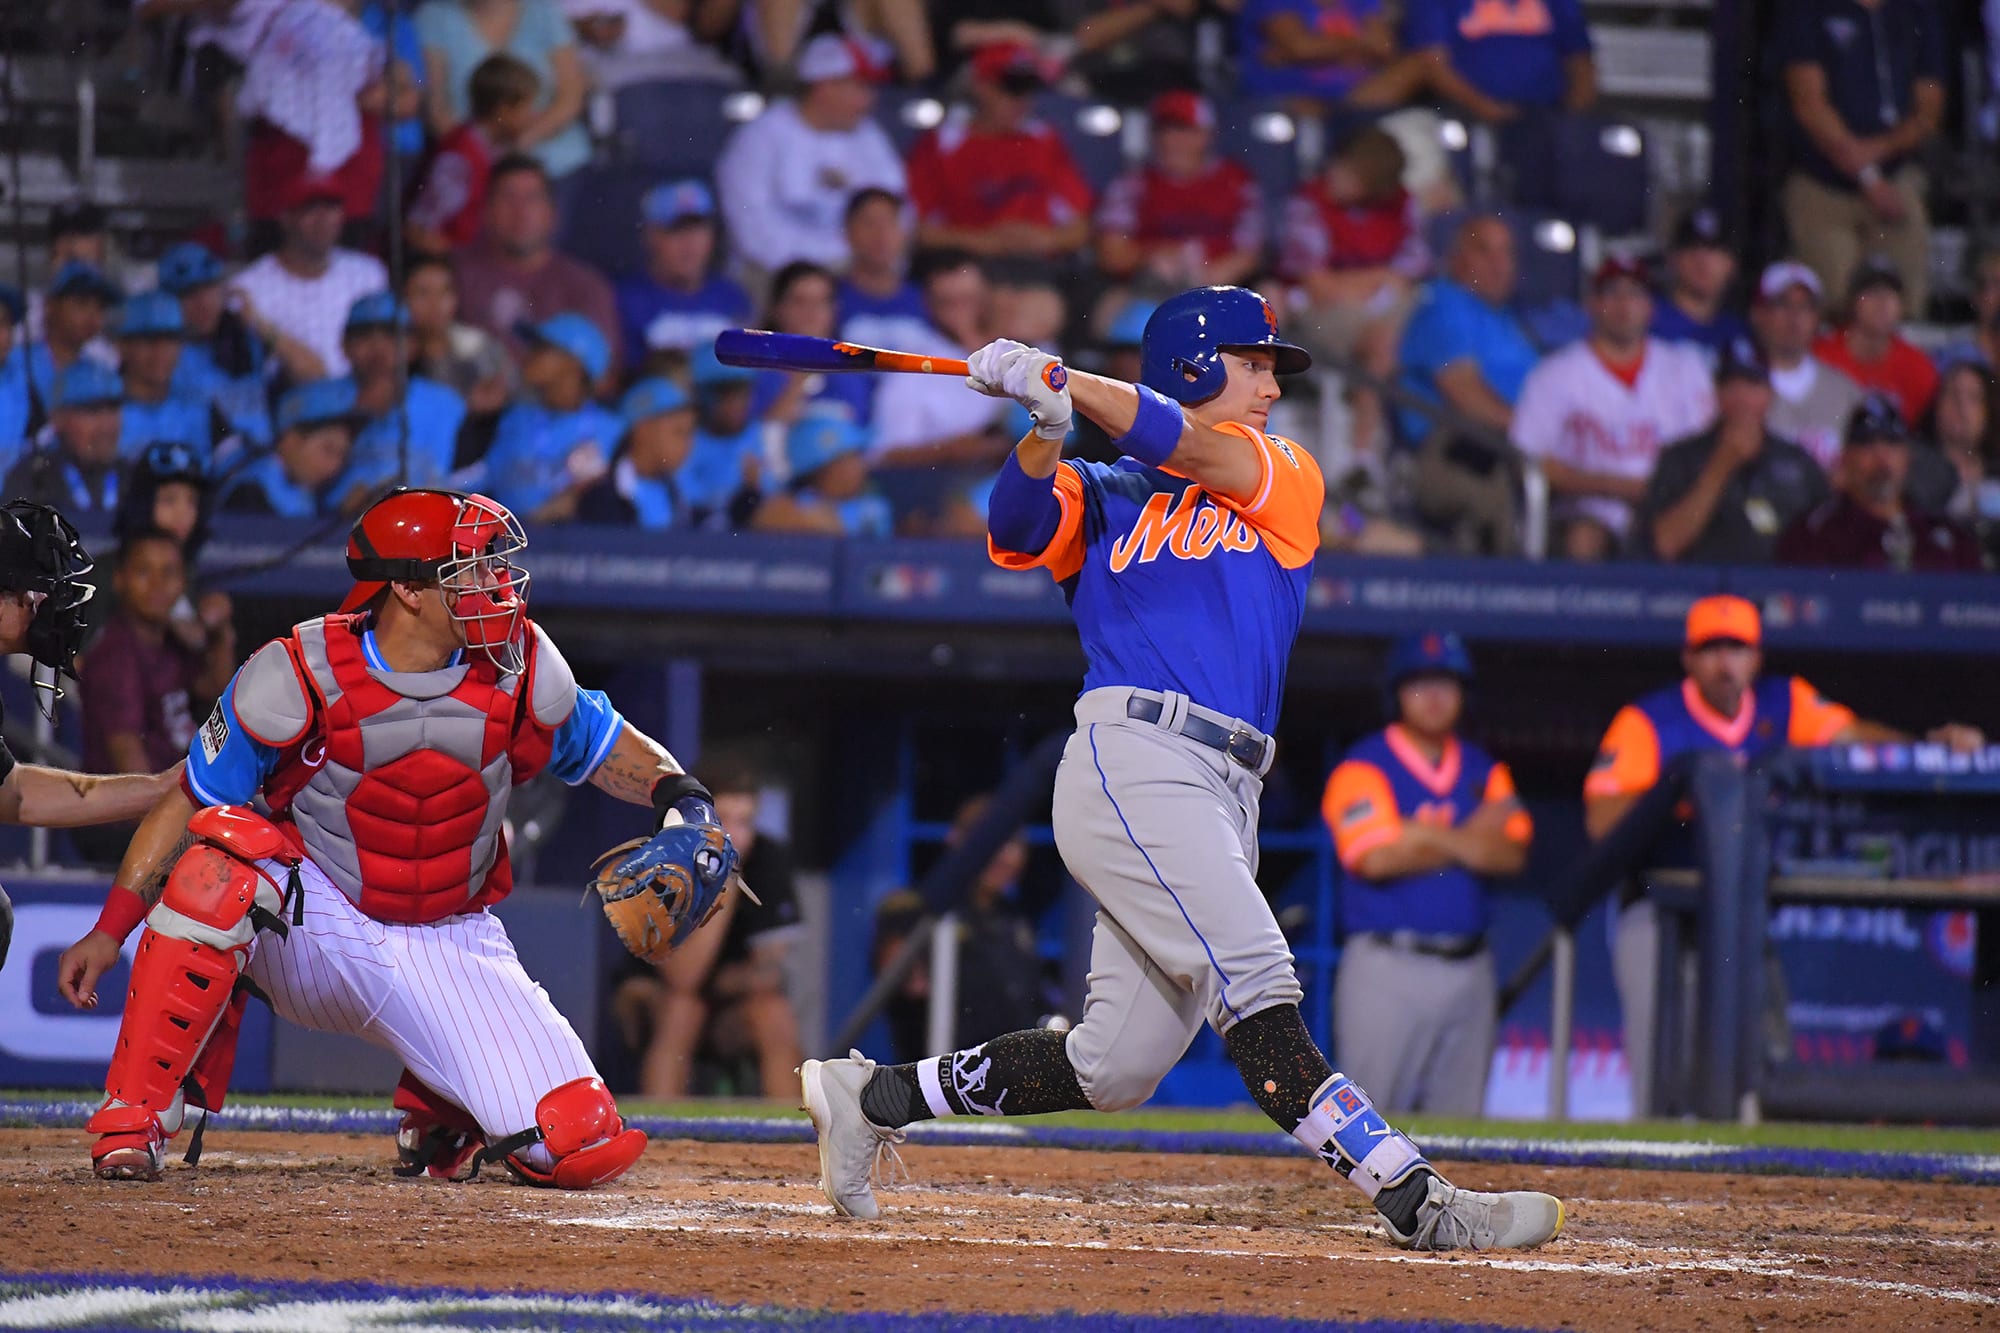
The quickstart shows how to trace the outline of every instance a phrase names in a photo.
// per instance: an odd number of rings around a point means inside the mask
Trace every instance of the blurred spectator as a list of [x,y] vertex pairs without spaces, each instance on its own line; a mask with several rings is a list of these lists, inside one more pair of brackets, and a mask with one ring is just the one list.
[[174,374],[174,392],[204,398],[222,413],[231,428],[256,447],[268,447],[273,437],[269,398],[271,383],[278,374],[312,377],[319,371],[318,355],[266,321],[253,327],[242,304],[226,289],[224,264],[207,248],[191,242],[174,246],[163,255],[157,268],[160,290],[178,298],[184,335]]
[[287,368],[295,382],[345,374],[348,367],[339,347],[346,312],[360,295],[388,288],[388,272],[377,258],[338,246],[341,224],[341,197],[331,186],[303,181],[280,218],[280,247],[241,270],[230,283],[245,319],[255,327],[267,322],[273,332],[291,338],[317,359],[317,367],[288,359]]
[[1141,105],[1163,88],[1194,87],[1200,75],[1196,45],[1196,20],[1207,7],[1203,0],[1056,0],[1060,30],[1073,34],[1076,46],[1070,66],[1098,95],[1121,105]]
[[1267,234],[1262,190],[1243,165],[1214,153],[1216,119],[1212,103],[1193,91],[1171,91],[1152,99],[1149,111],[1149,161],[1111,184],[1098,205],[1094,245],[1099,267],[1114,280],[1137,280],[1171,293],[1201,285],[1236,285],[1258,270],[1262,262]]
[[1529,108],[1561,108],[1572,112],[1589,110],[1597,100],[1597,83],[1589,34],[1580,0],[1413,0],[1404,19],[1404,38],[1409,48],[1432,62],[1431,88],[1439,96],[1484,121],[1506,120]]
[[[1341,366],[1351,359],[1371,375],[1385,379],[1395,371],[1396,346],[1411,311],[1413,286],[1431,266],[1413,198],[1401,184],[1406,160],[1395,138],[1371,126],[1350,136],[1328,161],[1319,178],[1304,185],[1285,206],[1279,268],[1307,303],[1303,315],[1291,325],[1315,356]],[[1358,383],[1349,388],[1355,448],[1371,452],[1381,447],[1384,423],[1379,396]]]
[[1819,4],[1790,4],[1779,7],[1771,42],[1784,79],[1792,126],[1792,169],[1783,186],[1783,206],[1793,248],[1829,289],[1845,281],[1865,253],[1886,251],[1900,273],[1913,310],[1924,312],[1928,301],[1929,223],[1925,202],[1926,176],[1916,159],[1938,130],[1945,107],[1945,58],[1939,17],[1930,0],[1826,0]]
[[495,54],[480,62],[472,71],[469,84],[469,117],[440,140],[412,192],[407,212],[407,241],[415,249],[439,254],[475,241],[482,221],[490,173],[496,160],[517,148],[534,117],[539,84],[532,68],[508,55]]
[[1702,353],[1687,344],[1663,342],[1648,335],[1653,303],[1642,266],[1613,257],[1600,265],[1591,282],[1589,336],[1549,355],[1526,378],[1513,415],[1512,438],[1525,453],[1540,460],[1554,499],[1551,516],[1565,526],[1560,550],[1572,560],[1601,560],[1614,555],[1627,540],[1633,512],[1665,444],[1706,428],[1715,417],[1714,385]]
[[1385,108],[1400,106],[1431,85],[1445,65],[1427,55],[1402,51],[1388,10],[1376,0],[1245,0],[1237,10],[1237,36],[1241,57],[1241,93],[1246,97],[1285,97],[1301,112],[1332,107]]
[[779,99],[732,134],[716,165],[716,178],[736,263],[748,272],[768,273],[803,259],[838,269],[850,258],[842,222],[849,197],[858,190],[873,187],[901,194],[905,187],[904,166],[884,128],[871,117],[879,74],[858,42],[822,34],[806,44],[798,60],[799,96]]
[[731,524],[741,526],[761,498],[764,428],[752,407],[757,371],[722,364],[709,343],[696,345],[690,358],[697,426],[692,453],[675,478],[683,501],[699,520],[726,514]]
[[1942,369],[1959,362],[1971,362],[1992,371],[2000,367],[2000,248],[1982,253],[1973,267],[1971,298],[1974,316],[1973,327],[1969,338],[1948,346],[1936,356],[1936,363]]
[[405,374],[402,359],[409,326],[409,314],[390,292],[378,292],[362,298],[349,310],[342,345],[349,364],[357,427],[348,466],[337,486],[343,510],[358,510],[376,493],[393,484],[421,487],[443,487],[454,469],[459,434],[467,417],[466,403],[452,389],[425,377]]
[[1775,554],[1780,564],[1829,568],[1911,571],[1978,571],[1984,566],[1977,539],[1963,526],[1944,517],[1912,509],[1904,497],[1910,466],[1911,436],[1893,401],[1881,393],[1869,393],[1855,409],[1846,430],[1834,496],[1793,523],[1781,537]]
[[409,320],[410,371],[441,384],[460,395],[471,415],[482,416],[500,412],[512,398],[516,376],[515,366],[500,341],[489,332],[458,321],[457,281],[449,261],[439,256],[415,256],[406,267],[402,296]]
[[1903,282],[1895,267],[1881,259],[1866,260],[1854,272],[1848,287],[1848,323],[1820,338],[1813,350],[1820,360],[1848,376],[1864,390],[1880,390],[1893,400],[1906,421],[1920,421],[1928,411],[1937,387],[1938,373],[1930,358],[1900,335],[1906,311]]
[[609,348],[595,325],[578,314],[561,314],[521,331],[531,348],[521,370],[525,397],[501,417],[493,446],[485,460],[485,481],[480,488],[529,522],[560,522],[574,517],[578,496],[608,472],[611,452],[624,429],[619,418],[593,401],[593,386],[603,380],[609,365]]
[[[394,58],[393,87],[389,72],[384,75],[384,98],[394,104],[395,121],[388,142],[391,160],[405,182],[424,155],[428,141],[427,128],[423,117],[425,64],[421,41],[405,0],[363,0],[356,15],[361,24],[387,56]],[[353,0],[341,0],[352,8]]]
[[120,413],[123,391],[117,372],[91,360],[77,360],[57,376],[52,401],[53,448],[33,451],[16,463],[3,481],[8,498],[21,498],[60,509],[66,517],[79,524],[99,524],[113,516],[118,497]]
[[[1025,269],[1008,273],[991,285],[991,326],[994,336],[1013,339],[1057,355],[1062,355],[1062,335],[1068,323],[1068,305],[1063,286],[1055,275],[1045,270]],[[1030,419],[1023,416],[1024,433]]]
[[1905,495],[1915,509],[1944,515],[1987,534],[2000,519],[2000,447],[1996,447],[1992,402],[1995,378],[1988,369],[1970,361],[1958,361],[1946,368],[1934,403],[1929,439],[1913,448],[1911,472]]
[[909,193],[918,218],[917,242],[921,247],[954,249],[981,256],[1018,256],[1050,259],[1077,254],[1088,237],[1091,192],[1057,130],[1031,117],[1032,98],[1047,85],[1041,60],[1028,46],[997,44],[981,48],[971,61],[970,107],[954,107],[941,124],[916,141],[909,158]]
[[715,198],[700,180],[688,179],[655,186],[642,198],[640,224],[646,267],[644,273],[623,277],[616,285],[615,298],[628,366],[639,367],[655,350],[684,352],[701,342],[710,342],[722,329],[742,326],[750,319],[751,299],[738,283],[712,271],[717,235]]
[[996,45],[1016,45],[1050,60],[1058,59],[1067,47],[1063,18],[1055,0],[930,0],[930,13],[942,74],[951,78],[976,61],[981,52]]
[[[885,375],[874,404],[874,434],[868,459],[878,485],[892,503],[900,525],[918,531],[934,522],[941,509],[996,466],[1013,443],[1000,430],[1001,409],[993,400],[963,392],[963,386],[944,376]],[[934,255],[922,280],[931,328],[923,345],[948,356],[964,356],[991,339],[990,292],[980,268],[965,255]]]
[[124,466],[112,528],[120,543],[136,535],[158,530],[176,539],[190,568],[207,538],[213,492],[210,475],[191,446],[171,441],[151,445]]
[[573,25],[592,87],[614,91],[630,85],[663,80],[738,83],[742,76],[711,47],[727,36],[737,16],[740,0],[562,0],[562,9]]
[[[809,374],[779,371],[759,371],[753,395],[753,415],[788,425],[808,414],[835,415],[856,423],[869,419],[872,394],[871,376],[852,374]],[[825,338],[837,335],[837,281],[831,271],[809,261],[795,261],[779,270],[772,281],[763,327],[772,331]]]
[[519,133],[517,147],[534,155],[551,181],[567,177],[590,158],[589,136],[582,120],[588,85],[574,32],[554,0],[428,0],[416,10],[415,21],[424,52],[426,115],[432,134],[442,141],[471,115],[470,87],[473,71],[492,54],[505,53],[528,66],[538,80],[539,92],[533,117]]
[[658,376],[635,383],[622,400],[621,411],[625,432],[608,472],[579,496],[575,517],[578,522],[643,528],[656,532],[688,526],[691,515],[676,480],[676,473],[688,462],[694,442],[695,415],[692,400],[672,381]]
[[1667,256],[1667,284],[1655,302],[1651,334],[1664,341],[1697,343],[1714,361],[1734,342],[1750,335],[1747,326],[1726,304],[1736,269],[1736,256],[1714,208],[1704,206],[1690,210],[1677,224]]
[[[810,34],[830,32],[861,45],[891,48],[902,82],[923,83],[935,72],[931,23],[923,0],[743,0],[743,29],[751,57],[766,82],[780,81],[796,56],[801,65]],[[1008,0],[1013,4],[1029,4],[1033,0]]]
[[905,219],[905,200],[881,189],[863,189],[850,197],[844,222],[851,262],[837,289],[839,337],[863,345],[896,349],[914,347],[929,327],[921,289],[908,277],[910,238]]
[[[1018,903],[1018,884],[1029,863],[1027,842],[1017,834],[1001,845],[953,909],[958,921],[958,1002],[951,1045],[977,1044],[1000,1034],[1033,1028],[1059,1005],[1044,980],[1033,925]],[[927,1030],[931,983],[927,949],[884,1009],[898,1058],[918,1059],[928,1050]],[[927,917],[926,905],[914,889],[905,889],[886,896],[876,907],[872,970],[880,972]],[[992,800],[983,794],[965,801],[955,814],[945,846],[956,846],[985,816]]]
[[406,72],[396,83],[402,105],[389,107],[383,75],[387,53],[339,0],[298,0],[271,9],[263,34],[250,52],[237,105],[251,125],[244,157],[244,208],[263,234],[252,243],[264,249],[279,218],[294,206],[302,188],[323,190],[339,201],[343,218],[354,223],[373,218],[377,207],[384,157],[380,118],[411,114],[419,103],[414,74]]
[[[43,335],[24,348],[32,392],[43,406],[52,399],[59,374],[81,361],[88,360],[104,366],[115,365],[116,355],[103,337],[110,310],[122,302],[124,293],[99,269],[85,261],[71,259],[56,269],[47,287],[43,305]],[[37,429],[37,413],[31,409],[30,430]]]
[[842,536],[887,537],[894,535],[894,519],[888,500],[871,488],[867,456],[867,433],[862,427],[834,417],[805,417],[790,428],[786,442],[790,490],[765,496],[752,521],[757,530]]
[[348,464],[358,422],[352,379],[319,380],[293,389],[280,401],[277,419],[278,437],[272,450],[237,470],[219,487],[217,509],[224,513],[296,519],[309,519],[337,514],[342,497],[337,483]]
[[615,346],[618,333],[617,311],[609,283],[594,267],[555,250],[556,213],[547,175],[534,158],[512,153],[496,163],[489,177],[484,224],[478,241],[452,255],[461,314],[467,322],[497,336],[517,361],[524,357],[528,346],[515,335],[522,322],[542,321],[572,312],[590,321],[609,346]]
[[180,302],[162,290],[129,297],[118,314],[115,329],[124,399],[121,411],[120,455],[127,460],[137,456],[148,445],[158,441],[178,441],[194,447],[205,467],[214,463],[216,444],[231,431],[211,399],[176,388],[176,374],[184,332]]
[[[101,207],[88,201],[56,206],[51,210],[46,230],[47,248],[45,271],[54,274],[74,260],[110,277],[112,258],[107,216]],[[28,294],[27,326],[37,343],[46,338],[44,293],[32,289]],[[115,305],[123,296],[122,288],[115,281],[110,284],[116,293],[109,302]]]
[[0,475],[10,468],[27,440],[31,406],[26,354],[15,343],[26,310],[25,300],[19,288],[0,283]]
[[[1490,215],[1468,218],[1455,234],[1442,274],[1422,287],[1397,353],[1403,385],[1424,400],[1445,406],[1481,425],[1503,432],[1511,427],[1514,404],[1538,354],[1509,307],[1518,275],[1515,239],[1506,221]],[[1406,409],[1400,415],[1400,427],[1407,441],[1422,441],[1434,428],[1428,417]]]
[[1771,433],[1766,422],[1773,402],[1768,365],[1746,337],[1724,349],[1716,373],[1717,421],[1709,430],[1669,446],[1661,455],[1636,509],[1635,543],[1663,561],[1715,565],[1769,564],[1783,530],[1828,498],[1831,491],[1824,468],[1804,449]]
[[1800,445],[1830,474],[1838,461],[1845,424],[1862,396],[1860,388],[1846,375],[1820,361],[1811,351],[1819,333],[1822,290],[1814,271],[1797,262],[1785,261],[1769,265],[1761,276],[1751,312],[1752,327],[1771,372],[1773,403],[1768,424],[1774,435]]

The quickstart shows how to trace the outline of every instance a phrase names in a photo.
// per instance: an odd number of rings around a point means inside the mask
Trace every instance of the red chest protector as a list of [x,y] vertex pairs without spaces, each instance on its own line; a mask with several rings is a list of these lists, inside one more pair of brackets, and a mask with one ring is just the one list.
[[265,796],[286,834],[368,915],[393,923],[421,923],[484,907],[505,897],[513,886],[501,823],[509,790],[542,770],[551,758],[555,729],[537,719],[532,708],[537,634],[529,628],[525,667],[517,677],[504,678],[488,660],[476,656],[452,690],[428,699],[404,695],[371,674],[364,657],[361,615],[327,616],[322,623],[323,653],[314,651],[309,624],[283,642],[310,694],[315,718],[302,743],[289,748],[265,784]]

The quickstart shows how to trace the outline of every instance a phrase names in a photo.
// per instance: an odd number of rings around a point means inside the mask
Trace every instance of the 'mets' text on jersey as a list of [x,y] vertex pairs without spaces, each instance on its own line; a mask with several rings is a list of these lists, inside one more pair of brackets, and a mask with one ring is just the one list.
[[988,544],[995,563],[1014,569],[1045,567],[1062,584],[1076,620],[1087,663],[1084,690],[1116,686],[1185,693],[1193,701],[1269,732],[1275,728],[1288,662],[1302,619],[1324,493],[1321,471],[1310,453],[1292,441],[1229,422],[1217,429],[1242,436],[1259,460],[1261,480],[1247,503],[1212,493],[1186,477],[1124,457],[1112,465],[1065,461],[1052,479],[1062,515],[1055,535],[1041,553],[1016,553]]

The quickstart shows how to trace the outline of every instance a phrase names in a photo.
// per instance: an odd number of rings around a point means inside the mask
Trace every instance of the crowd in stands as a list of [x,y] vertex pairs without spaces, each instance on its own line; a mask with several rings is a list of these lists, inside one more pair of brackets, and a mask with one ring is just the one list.
[[[1802,561],[1912,569],[1981,567],[2000,520],[1993,372],[2000,349],[2000,256],[1978,260],[1971,335],[1933,357],[1908,336],[1930,290],[1922,149],[1939,133],[1945,61],[1932,0],[1859,0],[1789,8],[1774,42],[1795,140],[1782,190],[1794,257],[1745,273],[1739,246],[1712,209],[1685,210],[1659,249],[1615,248],[1564,309],[1522,309],[1525,238],[1510,215],[1465,209],[1452,173],[1436,169],[1439,115],[1506,129],[1596,105],[1592,41],[1578,0],[1414,0],[1397,16],[1367,0],[1063,0],[925,5],[921,0],[428,0],[409,12],[368,0],[141,0],[141,21],[180,21],[214,113],[242,134],[248,234],[234,253],[209,231],[172,246],[149,271],[114,254],[97,209],[66,209],[51,222],[45,282],[31,294],[0,288],[0,456],[11,492],[51,500],[86,522],[119,509],[121,473],[164,445],[182,446],[204,474],[202,511],[334,520],[395,480],[483,488],[536,524],[589,521],[670,530],[979,536],[991,473],[1026,426],[1023,414],[942,378],[801,375],[723,367],[708,346],[719,329],[747,325],[958,355],[1001,335],[1127,372],[1153,301],[1201,282],[1255,284],[1333,376],[1287,389],[1343,398],[1336,415],[1296,407],[1284,422],[1328,464],[1327,544],[1369,552],[1520,550],[1519,466],[1532,459],[1552,493],[1549,553],[1576,559]],[[665,79],[762,88],[768,99],[707,152],[708,172],[650,173],[628,217],[610,217],[594,183],[590,93]],[[1322,164],[1286,195],[1238,159],[1196,56],[1202,21],[1230,32],[1242,97],[1325,123]],[[1105,170],[1039,111],[1052,88],[1093,91],[1137,108],[1144,158]],[[944,105],[911,141],[880,106],[888,84],[934,89]],[[576,239],[636,232],[630,266]],[[1103,457],[1110,441],[1080,424],[1072,448]],[[402,217],[385,216],[385,174],[401,183]],[[673,136],[664,123],[619,127],[625,136]]]

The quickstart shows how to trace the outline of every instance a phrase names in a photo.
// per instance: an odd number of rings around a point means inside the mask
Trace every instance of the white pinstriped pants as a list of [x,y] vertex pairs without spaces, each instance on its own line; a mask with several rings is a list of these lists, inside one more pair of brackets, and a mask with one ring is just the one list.
[[[526,974],[499,918],[483,911],[422,925],[389,924],[363,914],[308,859],[299,866],[304,890],[304,925],[291,924],[287,936],[261,931],[254,942],[247,974],[265,991],[278,1015],[303,1027],[354,1035],[396,1053],[415,1076],[469,1112],[491,1141],[530,1127],[541,1096],[566,1082],[597,1074],[583,1043],[540,985]],[[287,869],[274,860],[258,865],[282,890]]]

